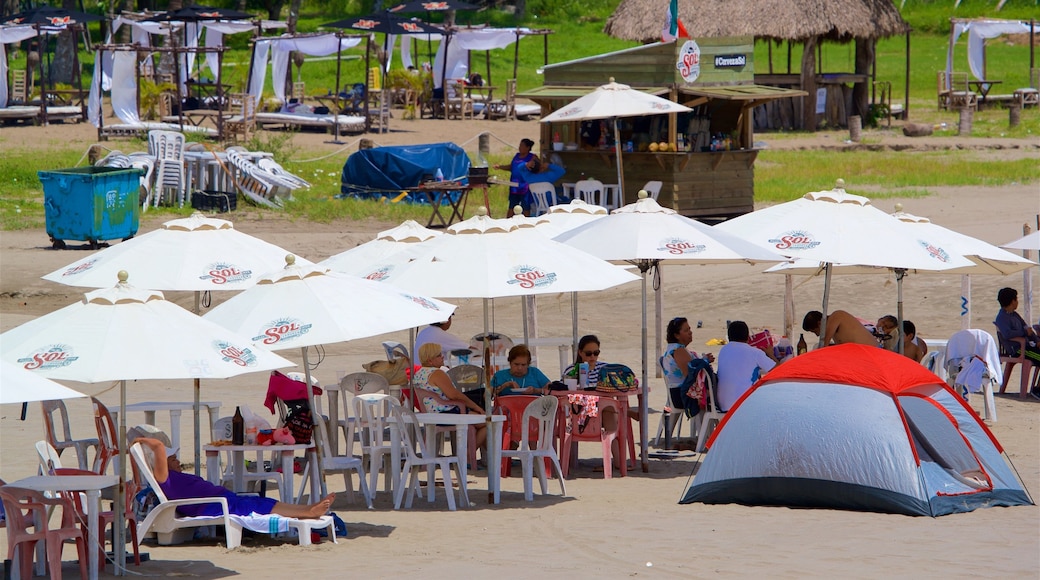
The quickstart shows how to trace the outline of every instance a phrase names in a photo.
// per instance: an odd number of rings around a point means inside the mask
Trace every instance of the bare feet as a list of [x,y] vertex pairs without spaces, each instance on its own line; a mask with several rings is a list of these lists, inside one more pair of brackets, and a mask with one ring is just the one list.
[[330,493],[325,498],[318,502],[309,506],[308,507],[308,517],[316,518],[326,514],[330,510],[331,506],[335,499],[335,494]]

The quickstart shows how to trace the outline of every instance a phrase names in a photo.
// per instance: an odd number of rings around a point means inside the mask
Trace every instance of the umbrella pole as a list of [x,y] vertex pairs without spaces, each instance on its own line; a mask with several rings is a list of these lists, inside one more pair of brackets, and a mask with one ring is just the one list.
[[[125,506],[126,480],[125,473],[126,451],[126,380],[120,380],[120,405],[118,435],[119,460],[116,465],[119,480],[116,492],[114,509],[115,515],[114,521],[118,523],[114,527],[113,545],[115,575],[120,576],[124,575],[126,530],[125,525],[122,525],[125,519]],[[98,541],[103,547],[103,529]],[[88,546],[88,549],[97,549],[93,546]]]
[[826,334],[827,314],[828,310],[829,294],[831,280],[832,264],[828,262],[825,265],[825,284],[823,296],[822,311],[822,316],[820,326],[820,333],[818,343],[818,349],[826,346],[824,342]]
[[[312,438],[315,449],[315,464],[309,474],[311,482],[311,504],[326,496],[326,485],[322,463],[322,448],[326,443],[323,438],[322,429],[314,429]],[[311,375],[306,346],[301,348],[306,385],[305,385],[308,401],[312,415],[312,424],[317,425],[317,415],[318,411],[315,403],[311,381]],[[301,484],[301,489],[308,483],[304,480]],[[294,477],[291,472],[288,477]],[[318,498],[314,497],[317,492]]]
[[[200,423],[200,379],[196,378],[193,382],[194,389],[193,414],[194,442],[194,471],[196,476],[200,476],[201,464]],[[201,292],[197,290],[195,292],[194,314],[200,317],[201,307]]]
[[[648,456],[648,372],[647,364],[648,352],[647,311],[647,273],[649,269],[649,263],[644,262],[639,265],[642,273],[642,300],[641,307],[642,317],[641,340],[642,355],[641,360],[641,387],[642,395],[639,402],[640,422],[640,441],[642,469],[644,473],[649,471]],[[618,417],[619,426],[622,420],[628,422],[628,417]]]
[[577,292],[572,292],[571,306],[572,314],[572,345],[571,358],[576,360],[578,347],[577,346],[579,338],[578,335],[578,297]]
[[786,273],[785,278],[784,322],[784,336],[793,339],[793,331],[795,323],[795,308],[793,292],[793,276]]
[[527,344],[529,340],[530,332],[528,316],[529,316],[528,300],[528,296],[520,296],[521,301],[522,319],[524,340],[524,344]]
[[903,280],[907,270],[898,267],[895,271],[897,282],[897,316],[898,320],[897,331],[897,347],[896,351],[900,354],[904,354],[903,310]]
[[[624,204],[624,175],[622,163],[622,150],[617,116],[613,120],[615,148],[617,168],[618,186],[618,193],[617,204],[619,208]],[[646,322],[644,318],[644,327]]]
[[[483,305],[484,324],[483,343],[484,372],[485,380],[485,393],[484,397],[485,407],[485,425],[487,434],[493,434],[492,415],[492,407],[491,366],[491,345],[489,323],[489,302],[487,298],[483,298]],[[485,442],[484,460],[488,462],[487,469],[500,469],[500,465],[492,465],[488,460],[487,450],[496,442],[493,439]],[[489,488],[488,495],[488,504],[494,504],[494,494]],[[501,441],[497,443],[501,446]]]

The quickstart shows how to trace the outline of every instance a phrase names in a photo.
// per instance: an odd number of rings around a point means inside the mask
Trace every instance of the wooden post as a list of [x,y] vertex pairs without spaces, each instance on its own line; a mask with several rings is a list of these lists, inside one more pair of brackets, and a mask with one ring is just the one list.
[[959,135],[970,136],[972,130],[974,110],[968,106],[964,106],[959,109],[959,116],[958,133]]
[[811,37],[805,40],[801,70],[801,89],[808,93],[803,99],[803,110],[802,129],[815,132],[817,128],[816,117],[816,51],[817,37]]
[[478,157],[486,162],[490,149],[490,133],[486,132],[483,132],[478,135]]
[[1016,100],[1011,102],[1009,108],[1009,128],[1017,127],[1020,123],[1021,111],[1021,106],[1020,102]]
[[853,115],[848,118],[848,122],[850,135],[850,141],[857,143],[861,141],[862,119],[860,115]]

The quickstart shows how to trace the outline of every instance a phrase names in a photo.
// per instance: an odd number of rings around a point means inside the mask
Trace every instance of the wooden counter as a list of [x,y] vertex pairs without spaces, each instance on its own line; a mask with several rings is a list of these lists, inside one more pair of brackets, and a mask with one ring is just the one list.
[[[710,152],[686,152],[666,153],[634,152],[622,154],[625,178],[624,191],[624,204],[636,202],[638,192],[648,180],[661,180],[663,184],[658,201],[662,206],[669,207],[688,217],[726,217],[739,215],[752,211],[754,203],[754,165],[758,149]],[[564,181],[576,181],[582,178],[597,179],[605,183],[616,182],[616,157],[612,151],[557,151],[567,170]],[[678,188],[677,194],[673,194],[675,184]]]

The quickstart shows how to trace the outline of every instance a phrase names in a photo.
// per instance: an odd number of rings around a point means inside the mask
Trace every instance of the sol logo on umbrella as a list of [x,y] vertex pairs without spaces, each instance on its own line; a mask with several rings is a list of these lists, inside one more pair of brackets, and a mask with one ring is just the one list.
[[257,357],[248,347],[242,348],[225,341],[214,341],[213,346],[220,352],[225,362],[232,362],[237,365],[245,367],[255,366],[257,362]]
[[80,357],[74,356],[71,350],[67,345],[61,344],[55,344],[43,347],[27,357],[18,359],[18,363],[24,365],[25,370],[46,370],[69,366]]
[[260,334],[251,338],[255,341],[261,341],[262,344],[269,345],[301,336],[310,331],[312,324],[303,324],[297,319],[282,318],[267,324]]
[[401,23],[401,28],[408,32],[417,33],[422,32],[422,28],[416,24],[410,23]]
[[248,269],[244,271],[233,265],[227,263],[219,262],[208,266],[209,269],[207,273],[199,277],[202,280],[210,280],[213,284],[220,285],[247,280],[251,277],[252,271]]
[[681,238],[667,238],[661,241],[661,245],[657,250],[666,252],[669,254],[676,255],[695,254],[705,251],[706,246],[702,244],[697,244]]
[[384,266],[364,276],[365,279],[376,281],[382,281],[386,280],[389,276],[390,272],[393,270],[393,266]]
[[379,23],[378,21],[364,19],[357,21],[353,28],[362,29],[368,29],[376,27]]
[[769,239],[768,242],[775,244],[776,249],[781,250],[808,250],[820,245],[820,241],[815,240],[811,233],[799,230],[786,232],[778,238]]
[[439,311],[441,310],[437,305],[428,299],[420,296],[416,296],[408,294],[403,294],[401,295],[409,299],[413,302],[427,309]]
[[65,16],[61,17],[50,17],[46,20],[49,20],[52,26],[64,26],[69,24],[73,24],[76,22],[69,16]]
[[96,264],[98,260],[94,259],[88,261],[71,268],[62,273],[62,277],[69,276],[73,276],[85,272],[89,270]]
[[557,277],[556,273],[548,273],[536,266],[522,265],[511,270],[513,279],[507,281],[508,284],[519,284],[521,288],[528,289],[537,287],[548,286],[555,282]]
[[950,255],[940,247],[935,246],[923,240],[918,240],[918,243],[933,257],[944,263],[950,262]]

